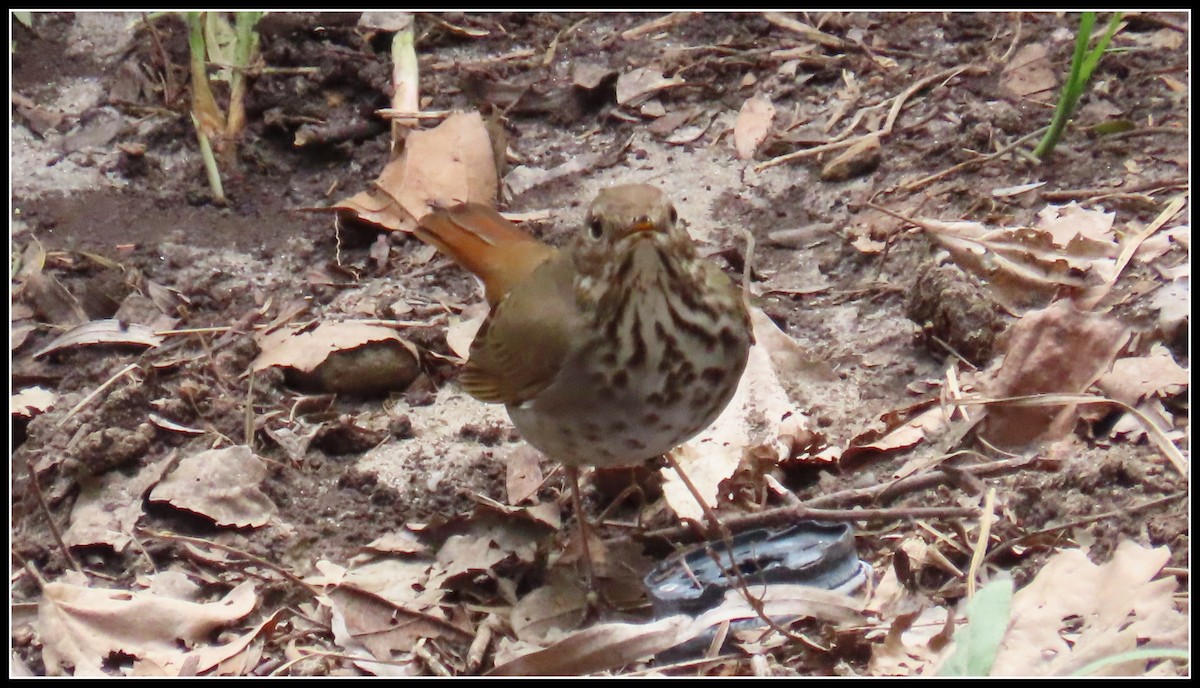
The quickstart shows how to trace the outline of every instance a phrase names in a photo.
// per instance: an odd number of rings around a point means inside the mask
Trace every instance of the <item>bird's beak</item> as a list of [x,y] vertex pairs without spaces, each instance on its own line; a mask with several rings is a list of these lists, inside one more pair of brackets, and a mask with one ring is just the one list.
[[640,220],[633,224],[630,229],[630,234],[643,233],[653,233],[659,231],[658,227],[654,222],[647,220]]

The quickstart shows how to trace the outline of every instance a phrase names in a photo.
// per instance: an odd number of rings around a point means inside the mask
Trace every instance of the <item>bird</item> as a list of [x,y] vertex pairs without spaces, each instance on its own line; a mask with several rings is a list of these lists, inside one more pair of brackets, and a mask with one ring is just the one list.
[[480,279],[490,311],[474,338],[458,382],[467,393],[484,402],[504,404],[520,438],[567,469],[590,585],[594,585],[580,496],[579,468],[590,466],[606,468],[633,465],[665,454],[709,427],[733,397],[754,341],[748,308],[742,291],[721,269],[699,254],[668,195],[651,184],[624,184],[601,190],[587,209],[582,225],[562,249],[550,246],[513,224],[488,204],[466,203],[436,210],[422,217],[413,233]]

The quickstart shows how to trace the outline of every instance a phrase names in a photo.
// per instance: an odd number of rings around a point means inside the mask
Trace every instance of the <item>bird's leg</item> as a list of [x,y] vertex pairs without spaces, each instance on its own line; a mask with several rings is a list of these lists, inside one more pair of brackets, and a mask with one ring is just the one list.
[[710,534],[720,534],[723,539],[729,540],[730,535],[706,501],[671,453],[669,452],[663,455],[672,468],[680,477],[685,486],[702,510],[708,523]]
[[581,553],[585,566],[587,578],[587,595],[590,602],[598,592],[588,538],[587,520],[583,510],[578,468],[574,466],[564,466],[571,488],[571,494],[572,504],[578,524],[578,532],[580,540]]

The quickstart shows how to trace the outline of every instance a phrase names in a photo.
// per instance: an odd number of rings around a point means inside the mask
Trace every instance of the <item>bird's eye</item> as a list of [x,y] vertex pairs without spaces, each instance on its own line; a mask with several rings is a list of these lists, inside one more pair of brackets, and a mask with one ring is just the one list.
[[670,207],[669,215],[670,223],[673,225],[678,222],[678,213],[674,206]]
[[589,233],[592,239],[599,240],[603,234],[603,226],[601,220],[598,218],[591,218],[589,221]]

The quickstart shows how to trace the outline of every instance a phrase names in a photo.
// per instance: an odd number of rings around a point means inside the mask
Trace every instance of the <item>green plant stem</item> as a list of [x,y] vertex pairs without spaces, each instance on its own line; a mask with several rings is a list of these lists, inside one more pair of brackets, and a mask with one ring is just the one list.
[[236,17],[236,34],[234,60],[234,67],[231,71],[231,83],[230,101],[225,131],[227,136],[232,140],[240,134],[245,122],[246,69],[257,51],[258,36],[254,28],[264,12],[237,12]]
[[1086,86],[1118,27],[1123,16],[1121,12],[1114,13],[1105,33],[1093,48],[1089,52],[1088,44],[1096,19],[1096,12],[1083,12],[1081,18],[1069,76],[1063,87],[1049,128],[1033,153],[1034,159],[1043,160],[1054,149],[1067,125],[1073,115]]
[[227,203],[223,190],[221,177],[210,141],[197,117],[193,114],[193,120],[196,130],[207,177],[213,196],[213,201],[219,205],[223,205]]

